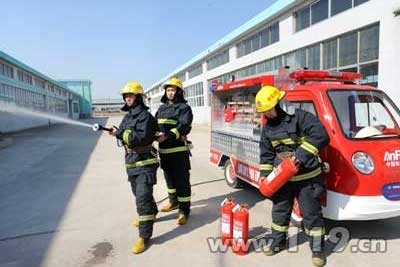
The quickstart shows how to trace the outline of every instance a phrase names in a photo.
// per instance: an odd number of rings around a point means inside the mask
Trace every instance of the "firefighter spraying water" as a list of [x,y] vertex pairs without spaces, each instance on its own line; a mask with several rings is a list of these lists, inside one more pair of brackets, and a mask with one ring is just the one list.
[[93,130],[103,130],[108,131],[111,136],[115,136],[124,147],[125,151],[125,159],[126,169],[133,194],[135,198],[138,218],[134,220],[134,225],[138,227],[139,233],[139,237],[136,241],[131,250],[135,254],[142,253],[148,246],[153,233],[153,225],[158,209],[153,196],[153,186],[157,183],[156,174],[159,165],[155,149],[152,145],[158,130],[158,126],[155,119],[148,110],[143,101],[143,90],[141,85],[136,82],[130,82],[122,89],[121,94],[126,104],[121,110],[127,112],[122,121],[119,127],[108,128],[98,125],[93,126]]

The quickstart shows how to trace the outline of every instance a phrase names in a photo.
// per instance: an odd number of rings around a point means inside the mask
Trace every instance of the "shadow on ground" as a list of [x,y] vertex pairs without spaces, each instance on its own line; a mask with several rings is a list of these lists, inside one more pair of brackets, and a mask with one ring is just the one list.
[[[325,219],[326,233],[326,252],[327,256],[338,251],[344,250],[351,240],[391,240],[400,238],[400,217],[395,218],[370,221],[334,221]],[[192,203],[192,209],[190,219],[187,225],[175,228],[171,231],[155,237],[151,240],[153,244],[160,244],[165,243],[179,236],[185,235],[205,225],[213,223],[220,219],[220,203],[225,199],[227,195],[232,195],[237,201],[246,201],[250,209],[259,202],[266,200],[255,187],[247,186],[230,194],[225,194],[206,199],[199,200]],[[299,228],[296,234],[289,234],[289,248],[292,249],[305,243],[308,246],[308,239],[303,230]],[[249,230],[249,237],[256,240],[269,239],[271,231],[270,229],[262,226],[257,226]],[[176,213],[164,215],[157,221],[176,220]],[[192,186],[200,186],[207,183],[223,182],[223,179],[219,179],[197,184]],[[254,247],[251,246],[249,253],[254,252]],[[168,198],[165,198],[157,202],[160,203]],[[356,246],[363,246],[357,242]],[[215,234],[219,234],[217,228]],[[369,249],[362,247],[359,249]]]
[[[186,225],[177,227],[170,231],[159,236],[155,236],[152,240],[152,244],[160,244],[165,243],[179,236],[185,235],[208,224],[210,224],[220,219],[220,211],[221,203],[229,194],[238,202],[247,202],[249,210],[257,203],[266,199],[258,191],[258,189],[251,187],[246,187],[246,188],[237,190],[231,193],[216,196],[192,202],[191,214],[188,222]],[[161,217],[159,221],[167,220],[176,218],[176,214],[168,214]],[[209,181],[210,182],[219,182],[221,179]],[[197,186],[201,186],[202,183]],[[218,235],[218,232],[214,233]]]
[[[327,257],[334,253],[338,253],[342,252],[350,246],[351,251],[356,252],[382,252],[387,251],[388,247],[387,241],[398,239],[400,238],[400,217],[387,219],[366,221],[337,221],[325,219],[326,237],[325,250]],[[296,234],[290,235],[289,248],[292,248],[307,243],[308,247],[308,239],[303,230],[299,228]],[[257,236],[254,238],[259,239],[270,237],[270,229],[262,227],[258,227],[261,229],[253,229],[254,233],[249,236]],[[374,251],[375,249],[379,251]]]
[[366,251],[368,252],[368,242],[365,246],[362,242],[366,240],[373,240],[371,249],[375,246],[373,242],[377,240],[382,240],[385,242],[389,240],[400,239],[400,217],[394,217],[396,218],[366,221],[340,221],[326,220],[326,225],[328,237],[329,239],[327,243],[327,255],[344,250],[348,246],[348,241],[355,240],[355,244],[351,245],[351,249],[359,252]]
[[[39,128],[16,133],[12,135],[14,141],[12,145],[0,151],[0,217],[0,266],[40,266],[56,232],[60,231],[59,226],[71,198],[101,134],[95,133],[89,128],[59,124],[49,127]],[[88,123],[98,123],[105,124],[108,118],[97,118],[93,120],[87,120]],[[75,229],[61,229],[69,232]]]

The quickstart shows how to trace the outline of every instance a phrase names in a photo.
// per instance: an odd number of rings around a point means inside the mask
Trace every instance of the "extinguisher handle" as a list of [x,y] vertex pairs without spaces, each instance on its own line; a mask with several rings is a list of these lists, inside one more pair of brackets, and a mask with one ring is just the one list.
[[240,205],[240,209],[248,209],[248,204],[246,203],[241,203]]
[[302,163],[297,157],[293,156],[292,159],[292,160],[294,164],[297,168],[297,169],[301,169],[300,168],[302,164]]

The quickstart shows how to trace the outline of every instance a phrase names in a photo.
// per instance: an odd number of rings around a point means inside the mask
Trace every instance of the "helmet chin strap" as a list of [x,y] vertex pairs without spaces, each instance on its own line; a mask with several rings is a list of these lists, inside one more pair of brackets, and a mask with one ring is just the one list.
[[166,93],[165,92],[165,96],[167,99],[167,103],[170,102],[175,102],[176,98],[174,94],[174,98],[172,100],[169,98],[168,97]]
[[295,106],[291,103],[288,101],[284,99],[283,99],[281,100],[280,100],[278,104],[279,104],[279,106],[282,110],[283,111],[287,114],[290,115],[294,115],[295,113]]
[[179,101],[179,97],[182,96],[182,99],[184,99],[183,95],[184,93],[182,89],[178,87],[176,87],[176,91],[172,100],[171,100],[167,97],[167,93],[165,89],[164,97],[165,97],[167,102],[166,103],[172,102],[173,103],[177,103]]
[[174,104],[177,100],[177,93],[175,93],[173,98],[171,99],[168,98],[166,94],[165,92],[165,94],[168,100],[168,102],[173,102]]
[[139,95],[135,95],[135,99],[131,106],[129,106],[125,99],[126,98],[124,93],[123,98],[124,101],[126,106],[128,106],[130,109],[135,107],[139,104],[139,100],[137,99],[139,99]]

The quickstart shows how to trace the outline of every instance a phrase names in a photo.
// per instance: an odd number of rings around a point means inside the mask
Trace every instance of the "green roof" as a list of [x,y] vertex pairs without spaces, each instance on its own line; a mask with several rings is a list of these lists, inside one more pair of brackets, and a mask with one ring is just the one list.
[[71,82],[86,83],[92,83],[92,81],[87,79],[57,79],[57,81],[62,82]]

